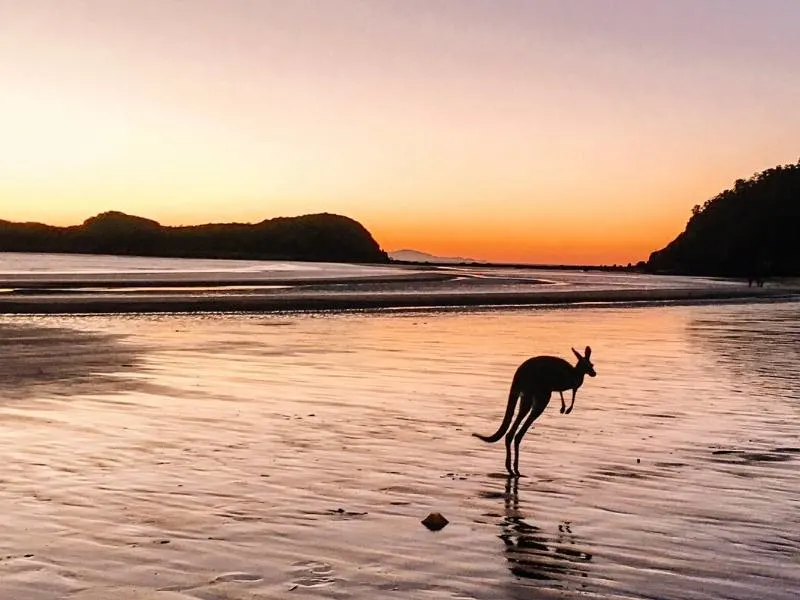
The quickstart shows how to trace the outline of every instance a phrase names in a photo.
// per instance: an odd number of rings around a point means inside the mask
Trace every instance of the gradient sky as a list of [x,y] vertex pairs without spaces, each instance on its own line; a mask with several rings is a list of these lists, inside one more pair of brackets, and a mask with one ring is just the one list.
[[785,0],[0,0],[0,218],[67,225],[111,209],[156,219],[165,225],[244,221],[325,211],[345,214],[363,222],[385,250],[407,248],[493,260],[572,263],[623,263],[645,259],[683,229],[692,207],[758,170],[797,160],[800,155],[800,1]]

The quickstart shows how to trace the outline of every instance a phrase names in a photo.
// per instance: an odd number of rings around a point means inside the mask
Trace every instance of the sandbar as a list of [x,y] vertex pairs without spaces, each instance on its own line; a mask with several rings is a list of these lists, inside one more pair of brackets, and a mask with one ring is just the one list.
[[193,293],[188,287],[186,293],[176,294],[159,293],[158,286],[143,294],[115,294],[113,289],[106,289],[101,293],[81,293],[79,289],[68,293],[50,289],[46,292],[9,293],[0,295],[0,314],[59,314],[258,311],[263,312],[449,307],[570,305],[595,304],[640,304],[791,300],[800,297],[800,286],[777,286],[750,288],[745,285],[698,288],[681,288],[563,289],[553,286],[528,287],[521,291],[486,290],[405,292],[401,291],[361,291],[357,290],[308,292],[295,285],[288,290],[266,290],[262,293],[242,293],[208,294],[209,283],[205,282],[205,293]]

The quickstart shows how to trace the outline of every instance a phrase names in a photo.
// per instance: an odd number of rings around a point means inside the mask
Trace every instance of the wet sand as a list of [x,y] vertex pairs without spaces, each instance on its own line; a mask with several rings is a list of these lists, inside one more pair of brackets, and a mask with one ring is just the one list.
[[[764,288],[751,288],[744,284],[718,284],[666,287],[649,287],[645,278],[641,285],[629,287],[577,287],[556,285],[534,279],[497,283],[493,281],[465,288],[452,283],[453,277],[437,273],[401,275],[389,278],[373,277],[357,283],[351,280],[322,280],[290,284],[286,282],[217,282],[189,281],[177,288],[169,289],[170,281],[152,281],[146,288],[128,289],[138,284],[128,279],[101,288],[79,287],[64,289],[49,281],[26,284],[0,295],[0,314],[173,313],[251,311],[270,312],[412,308],[541,306],[546,305],[699,303],[708,302],[799,299],[800,284],[774,284]],[[80,282],[82,286],[99,285],[91,282]]]
[[[17,599],[132,600],[311,598],[796,598],[800,585],[800,448],[798,443],[800,338],[797,302],[655,307],[281,314],[32,316],[0,316],[0,500],[5,531],[0,541],[0,597]],[[526,476],[516,486],[502,475],[503,448],[471,438],[470,432],[492,433],[501,418],[511,375],[523,358],[539,353],[560,354],[591,343],[598,375],[579,391],[573,414],[560,416],[556,399],[524,440],[520,465]],[[430,533],[419,521],[434,510],[451,520],[444,530]]]
[[0,314],[178,313],[252,311],[262,312],[506,306],[544,306],[548,305],[701,303],[708,302],[800,299],[800,284],[794,280],[774,280],[764,287],[749,287],[740,280],[639,274],[635,273],[506,267],[498,265],[446,266],[420,265],[366,265],[262,261],[223,261],[191,259],[154,259],[81,255],[5,255],[0,256]]

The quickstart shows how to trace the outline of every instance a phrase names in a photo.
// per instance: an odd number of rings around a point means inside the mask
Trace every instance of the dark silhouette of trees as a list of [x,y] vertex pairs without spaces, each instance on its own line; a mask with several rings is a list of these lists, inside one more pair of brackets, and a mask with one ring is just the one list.
[[684,231],[664,248],[652,253],[647,264],[647,270],[695,275],[743,277],[755,280],[768,275],[777,276],[800,275],[800,160],[798,163],[779,166],[754,174],[749,180],[737,179],[733,187],[706,201],[702,206],[696,205]]
[[23,252],[61,252],[147,256],[295,260],[332,262],[385,263],[390,260],[369,232],[358,222],[347,217],[326,213],[265,220],[256,224],[231,223],[173,227],[163,226],[152,220],[110,210],[88,219],[80,226],[57,227],[34,223],[16,223],[0,220],[0,251]]

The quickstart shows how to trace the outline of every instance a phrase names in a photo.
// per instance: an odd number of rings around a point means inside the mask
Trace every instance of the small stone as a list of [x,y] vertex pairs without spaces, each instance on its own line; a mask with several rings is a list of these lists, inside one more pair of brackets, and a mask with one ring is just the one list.
[[432,531],[437,531],[442,529],[450,522],[440,513],[436,512],[434,513],[430,513],[425,519],[421,521],[423,525]]
[[641,461],[638,457],[637,460],[637,464],[641,462]]

